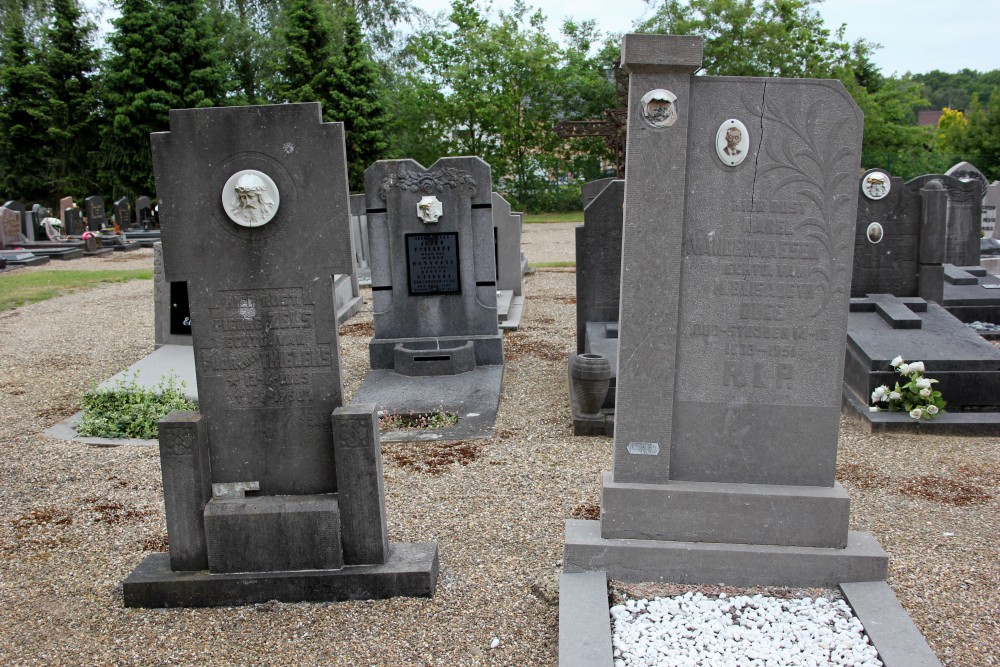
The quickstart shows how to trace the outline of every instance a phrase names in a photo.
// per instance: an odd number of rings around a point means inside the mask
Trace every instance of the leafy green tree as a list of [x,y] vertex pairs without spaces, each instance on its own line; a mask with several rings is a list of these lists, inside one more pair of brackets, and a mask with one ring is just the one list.
[[52,83],[45,69],[38,64],[38,50],[29,35],[25,12],[18,11],[19,6],[7,6],[2,43],[2,58],[0,62],[0,148],[0,185],[5,199],[41,200],[46,199],[50,191],[48,162],[45,153],[49,129],[54,121],[49,97]]
[[371,59],[353,8],[347,5],[341,10],[344,48],[337,67],[333,73],[333,85],[330,115],[333,119],[343,121],[345,126],[346,153],[350,186],[352,190],[364,190],[364,169],[384,155],[388,145],[385,130],[387,122],[386,112],[381,100],[378,67]]
[[282,53],[277,67],[275,84],[278,100],[285,102],[303,102],[318,101],[322,103],[325,118],[330,109],[332,78],[336,68],[334,35],[330,21],[318,0],[291,0],[281,29]]
[[745,76],[827,77],[850,57],[850,45],[842,41],[842,30],[835,34],[826,28],[812,0],[646,0],[656,8],[654,14],[639,26],[640,31],[684,35],[699,35],[705,38],[704,69],[707,74]]
[[169,129],[169,109],[214,106],[225,100],[227,74],[203,2],[199,0],[119,0],[120,17],[114,21],[116,30],[109,37],[111,53],[104,70],[104,103],[106,115],[102,131],[103,165],[100,180],[115,198],[124,195],[132,197],[154,191],[149,138],[150,133]]
[[94,43],[97,27],[86,19],[77,0],[52,0],[52,17],[43,34],[40,63],[48,75],[50,87],[51,123],[48,129],[49,136],[45,146],[50,168],[50,201],[69,195],[79,198],[87,195],[96,184],[96,163],[99,150],[98,109],[96,97],[96,78],[100,54]]
[[981,104],[978,94],[974,94],[969,105],[966,130],[958,143],[962,158],[976,165],[990,181],[1000,179],[1000,87],[993,90],[986,105]]
[[968,109],[974,95],[978,95],[980,100],[988,99],[993,90],[1000,87],[1000,69],[982,73],[967,68],[955,73],[948,73],[938,70],[912,75],[912,79],[924,85],[924,97],[928,100],[925,108],[934,109],[948,108],[958,110]]

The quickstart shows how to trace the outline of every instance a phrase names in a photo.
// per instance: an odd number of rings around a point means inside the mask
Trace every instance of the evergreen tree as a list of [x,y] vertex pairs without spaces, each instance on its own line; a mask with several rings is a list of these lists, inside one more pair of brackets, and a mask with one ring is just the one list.
[[63,196],[71,195],[77,198],[87,196],[96,183],[96,162],[99,150],[98,111],[95,96],[95,77],[99,60],[99,51],[94,45],[95,25],[85,19],[77,0],[52,0],[52,20],[44,31],[40,62],[50,78],[52,123],[49,128],[48,152],[51,184],[50,200],[55,201]]
[[49,98],[52,83],[44,69],[38,65],[37,46],[30,40],[24,14],[14,6],[7,9],[4,26],[2,59],[0,63],[0,166],[0,187],[4,199],[44,200],[49,193],[48,168],[45,149],[48,141],[48,129],[53,123]]
[[344,49],[340,65],[333,73],[334,84],[329,118],[344,122],[349,182],[352,190],[363,190],[364,170],[383,155],[387,147],[386,133],[387,115],[378,90],[379,73],[377,66],[370,58],[355,11],[352,7],[348,6],[343,9],[342,17]]
[[116,30],[109,38],[112,54],[106,65],[104,77],[106,119],[102,129],[103,167],[101,176],[103,185],[111,190],[113,197],[148,194],[154,191],[149,134],[169,129],[169,109],[213,106],[224,102],[226,74],[208,16],[202,0],[120,0],[120,16],[114,23]]
[[331,106],[330,97],[333,73],[336,69],[332,27],[318,0],[292,0],[286,13],[281,33],[284,50],[279,62],[275,82],[278,99],[285,102],[307,102],[318,101],[322,103],[325,119]]

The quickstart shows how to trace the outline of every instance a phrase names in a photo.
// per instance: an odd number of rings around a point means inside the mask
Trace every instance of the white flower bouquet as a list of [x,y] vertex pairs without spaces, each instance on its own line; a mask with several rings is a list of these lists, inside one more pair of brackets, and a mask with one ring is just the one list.
[[925,377],[925,364],[920,361],[907,363],[898,355],[890,364],[905,379],[902,385],[897,381],[892,389],[885,385],[881,385],[874,390],[871,397],[873,405],[869,410],[876,412],[882,409],[893,411],[906,411],[914,419],[931,419],[944,412],[946,403],[942,398],[941,392],[934,389],[932,385],[939,381]]

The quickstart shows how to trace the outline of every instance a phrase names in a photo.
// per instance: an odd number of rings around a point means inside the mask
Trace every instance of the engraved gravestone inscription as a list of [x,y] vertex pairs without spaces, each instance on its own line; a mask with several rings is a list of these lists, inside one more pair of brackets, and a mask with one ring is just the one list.
[[461,293],[459,266],[458,233],[406,234],[406,241],[409,293],[413,295],[455,294]]

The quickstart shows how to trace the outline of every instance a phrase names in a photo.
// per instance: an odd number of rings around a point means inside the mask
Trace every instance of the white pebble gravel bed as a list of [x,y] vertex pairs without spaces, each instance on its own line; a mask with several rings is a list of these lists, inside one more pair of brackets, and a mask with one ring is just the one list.
[[870,643],[860,622],[845,601],[819,598],[784,599],[761,595],[728,597],[724,592],[717,597],[690,592],[684,595],[664,598],[628,600],[611,608],[615,667],[815,667],[828,665],[850,667],[881,667],[882,663]]

